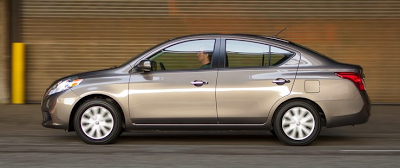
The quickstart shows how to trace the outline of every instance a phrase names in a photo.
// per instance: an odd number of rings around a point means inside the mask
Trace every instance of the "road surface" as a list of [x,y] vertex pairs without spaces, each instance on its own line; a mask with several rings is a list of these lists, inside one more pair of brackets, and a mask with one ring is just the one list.
[[40,125],[42,118],[39,104],[29,105],[0,105],[0,167],[72,167],[76,168],[81,167],[124,167],[145,168],[149,167],[178,168],[185,167],[190,168],[205,167],[237,168],[272,167],[351,167],[359,168],[372,167],[400,167],[400,106],[392,105],[373,105],[372,110],[372,115],[368,123],[361,125],[322,129],[320,136],[312,145],[303,147],[286,146],[269,133],[257,132],[197,132],[123,133],[115,144],[98,146],[85,144],[76,136],[75,132],[65,132],[61,130],[44,128]]

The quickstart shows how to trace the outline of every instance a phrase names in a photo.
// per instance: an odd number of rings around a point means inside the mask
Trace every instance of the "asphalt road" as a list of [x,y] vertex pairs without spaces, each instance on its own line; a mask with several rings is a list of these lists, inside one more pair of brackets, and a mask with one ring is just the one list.
[[207,132],[139,133],[123,133],[115,144],[98,146],[85,144],[76,136],[75,132],[66,132],[59,130],[45,128],[40,125],[42,119],[39,105],[0,105],[0,167],[100,167],[126,167],[145,168],[150,167],[175,168],[186,167],[190,168],[203,167],[224,167],[228,168],[243,167],[249,168],[258,167],[369,167],[400,167],[400,106],[376,105],[372,107],[372,115],[368,123],[361,125],[341,127],[337,128],[323,129],[318,139],[311,146],[299,147],[286,146],[269,133],[251,132]]

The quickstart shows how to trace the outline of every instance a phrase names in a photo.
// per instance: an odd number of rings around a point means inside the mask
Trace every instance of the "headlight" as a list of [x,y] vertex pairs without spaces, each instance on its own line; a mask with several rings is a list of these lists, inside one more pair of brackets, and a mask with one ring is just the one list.
[[64,91],[73,87],[80,84],[83,80],[84,79],[68,79],[60,81],[51,87],[47,93],[49,93],[46,95],[51,95],[56,93]]

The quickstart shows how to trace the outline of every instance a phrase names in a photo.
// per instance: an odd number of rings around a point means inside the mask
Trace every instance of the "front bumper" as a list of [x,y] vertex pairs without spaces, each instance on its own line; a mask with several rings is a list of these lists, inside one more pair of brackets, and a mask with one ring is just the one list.
[[42,101],[41,105],[41,109],[43,118],[42,125],[43,126],[47,128],[62,129],[68,130],[69,128],[69,121],[72,110],[74,106],[77,102],[79,100],[79,96],[76,94],[71,90],[67,90],[67,91],[59,93],[54,94],[50,96],[45,96]]

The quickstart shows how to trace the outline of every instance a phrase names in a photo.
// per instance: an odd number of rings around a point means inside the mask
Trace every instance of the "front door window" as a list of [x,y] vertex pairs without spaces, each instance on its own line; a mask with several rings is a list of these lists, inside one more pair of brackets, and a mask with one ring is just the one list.
[[162,50],[150,58],[151,61],[156,61],[160,68],[155,71],[176,70],[181,70],[204,69],[210,69],[212,62],[212,57],[214,49],[215,40],[197,40],[193,41],[190,41],[177,44]]

